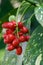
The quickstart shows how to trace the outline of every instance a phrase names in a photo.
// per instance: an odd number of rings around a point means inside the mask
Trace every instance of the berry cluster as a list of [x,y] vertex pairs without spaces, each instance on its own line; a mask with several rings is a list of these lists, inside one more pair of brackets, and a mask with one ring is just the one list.
[[12,51],[12,50],[16,49],[16,54],[19,55],[22,53],[22,47],[20,45],[21,42],[24,42],[29,40],[30,38],[31,37],[25,34],[29,32],[27,28],[24,26],[22,22],[20,22],[16,23],[16,21],[12,21],[10,22],[6,22],[2,24],[2,27],[7,29],[5,34],[3,34],[4,42],[4,43],[8,45],[7,48],[8,51]]

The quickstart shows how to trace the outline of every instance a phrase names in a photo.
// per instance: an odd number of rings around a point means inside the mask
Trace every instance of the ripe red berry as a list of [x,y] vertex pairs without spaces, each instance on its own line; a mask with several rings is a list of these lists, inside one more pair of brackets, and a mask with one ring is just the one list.
[[13,32],[13,30],[9,29],[10,30],[6,30],[6,34],[12,34]]
[[8,22],[6,22],[2,24],[3,29],[4,28],[8,28],[7,27]]
[[19,33],[18,31],[18,35],[21,36],[24,34],[20,31]]
[[1,37],[6,38],[7,34],[3,34],[3,36]]
[[12,44],[8,44],[7,49],[9,51],[11,51],[15,49]]
[[19,55],[21,55],[22,51],[22,47],[20,45],[16,50],[16,54]]
[[19,41],[21,42],[25,42],[25,35],[24,37],[23,35],[19,37]]
[[21,30],[21,32],[26,33],[28,32],[28,29],[25,27],[24,26]]
[[28,41],[30,38],[30,36],[25,36],[25,40]]
[[10,22],[6,22],[2,24],[3,29],[4,28],[11,29],[15,29],[16,27],[16,22],[14,21]]
[[21,29],[23,27],[23,23],[22,22],[18,22],[18,27]]
[[8,34],[5,39],[4,37],[4,42],[5,44],[9,44],[11,41],[10,39],[9,41]]
[[14,39],[14,41],[12,43],[13,46],[16,47],[19,45],[19,39],[15,38],[17,39]]
[[12,34],[8,34],[8,37],[9,41],[13,41],[16,37]]
[[7,44],[8,44],[9,40],[8,42],[8,39],[4,39],[4,43]]
[[16,37],[12,34],[8,34],[4,40],[4,43],[7,44],[8,44],[13,41]]

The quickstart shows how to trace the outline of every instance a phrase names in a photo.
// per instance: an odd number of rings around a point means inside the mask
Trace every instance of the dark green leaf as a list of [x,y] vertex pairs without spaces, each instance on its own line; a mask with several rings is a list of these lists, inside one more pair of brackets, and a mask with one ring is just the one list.
[[43,53],[43,28],[40,26],[38,26],[34,32],[33,32],[30,40],[27,45],[27,47],[25,53],[23,63],[24,61],[24,65],[35,65],[35,63],[37,59],[37,58],[41,53],[43,56],[42,51]]
[[24,0],[19,8],[18,7],[16,18],[17,22],[20,21],[24,23],[24,25],[28,27],[29,29],[30,27],[31,20],[33,13],[34,15],[34,6],[31,6],[31,4],[25,1]]
[[0,14],[0,18],[4,17],[8,12],[9,14],[9,10],[10,12],[13,8],[9,0],[3,0],[5,1],[2,0],[0,10],[1,8]]
[[43,0],[27,0],[27,1],[38,4],[43,2]]

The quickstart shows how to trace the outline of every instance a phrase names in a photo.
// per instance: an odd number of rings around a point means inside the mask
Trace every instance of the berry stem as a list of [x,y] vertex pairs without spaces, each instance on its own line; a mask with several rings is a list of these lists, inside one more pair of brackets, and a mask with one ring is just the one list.
[[18,16],[20,8],[24,3],[28,4],[30,5],[27,7],[26,8],[22,13],[22,16],[21,16],[20,21],[22,21],[22,17],[24,16],[25,13],[29,6],[32,6],[31,5],[31,4],[27,2],[23,1],[21,4],[21,5],[18,9],[16,16],[16,20],[18,17]]
[[13,33],[14,35],[16,33],[16,29]]
[[24,11],[21,17],[20,22],[22,19],[22,18],[29,6],[24,10]]
[[18,24],[16,22],[17,27],[16,28],[17,36],[19,39],[18,30]]

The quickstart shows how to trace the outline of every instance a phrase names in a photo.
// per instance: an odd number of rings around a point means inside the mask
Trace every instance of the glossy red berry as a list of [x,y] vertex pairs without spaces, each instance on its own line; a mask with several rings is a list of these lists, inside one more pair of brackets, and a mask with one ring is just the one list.
[[20,45],[16,50],[16,54],[19,55],[21,55],[22,51],[22,47]]
[[8,44],[13,41],[16,37],[12,34],[8,34],[4,40],[4,43],[7,44]]
[[7,26],[8,22],[4,22],[2,25],[3,28],[7,28]]
[[13,40],[12,44],[15,48],[16,47],[19,45],[19,38],[18,40],[17,38]]
[[[24,27],[22,22],[18,22],[18,24],[15,23],[17,22],[13,21],[10,21],[12,22],[7,22],[3,24],[2,23],[2,27],[7,29],[6,32],[7,33],[3,35],[4,41],[4,43],[8,45],[7,48],[8,51],[12,51],[12,50],[16,49],[16,53],[17,55],[21,55],[22,51],[22,47],[18,45],[22,42],[24,42],[29,40],[30,38],[31,37],[27,35],[26,37],[24,34],[28,33],[28,30],[25,26]],[[18,31],[17,33],[16,26],[19,26],[17,27],[21,30],[19,31],[18,29],[19,33]],[[14,31],[15,29],[15,33]],[[19,38],[18,36],[19,34]]]
[[15,49],[12,44],[8,44],[7,49],[9,51],[11,51]]
[[28,41],[30,38],[30,36],[25,36],[25,40]]
[[12,41],[11,40],[10,41],[7,35],[5,39],[4,38],[4,43],[7,44],[8,44]]
[[1,37],[6,38],[7,34],[3,34],[3,36]]
[[21,29],[23,27],[23,23],[22,22],[18,22],[18,27]]
[[22,36],[23,34],[20,30],[18,33],[19,36]]
[[12,34],[13,32],[13,30],[9,29],[10,30],[6,30],[6,34]]
[[10,39],[9,41],[8,34],[5,39],[4,37],[4,42],[5,44],[9,44],[11,41]]
[[28,32],[28,29],[25,27],[24,26],[21,30],[21,32],[25,33],[24,34]]
[[4,43],[7,44],[10,42],[6,39],[4,39]]
[[19,37],[19,41],[21,42],[25,42],[25,35],[24,37],[23,35]]
[[2,24],[3,29],[4,28],[11,29],[15,29],[16,27],[16,22],[14,21],[10,22],[6,22]]
[[16,37],[12,34],[8,34],[8,37],[9,41],[13,41]]

